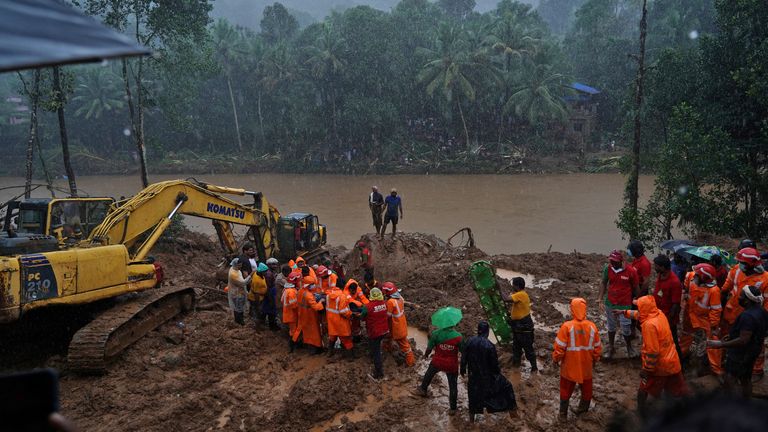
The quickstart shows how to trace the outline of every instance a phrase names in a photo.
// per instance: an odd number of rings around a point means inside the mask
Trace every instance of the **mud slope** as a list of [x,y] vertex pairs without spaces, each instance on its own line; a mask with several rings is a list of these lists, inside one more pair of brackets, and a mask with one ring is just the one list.
[[[454,417],[447,417],[447,382],[439,375],[431,387],[432,397],[424,400],[410,395],[407,389],[416,385],[428,363],[421,358],[415,368],[406,369],[392,353],[385,356],[386,380],[377,384],[365,377],[370,368],[366,347],[361,343],[352,359],[310,355],[305,349],[290,355],[284,332],[272,332],[262,327],[233,325],[223,297],[204,289],[197,310],[164,325],[128,349],[102,377],[83,377],[65,373],[61,383],[62,412],[87,431],[291,431],[304,430],[391,431],[462,430],[471,429],[466,417],[466,391],[460,378],[460,413]],[[467,274],[468,264],[477,259],[490,259],[498,268],[536,275],[530,290],[537,327],[536,336],[537,349],[544,374],[532,376],[527,365],[520,370],[511,368],[507,348],[500,347],[503,371],[515,386],[522,416],[513,422],[506,415],[485,415],[475,430],[554,430],[558,395],[558,372],[550,368],[549,359],[555,330],[564,321],[563,308],[573,296],[585,296],[591,304],[590,317],[598,321],[594,302],[602,256],[575,254],[533,254],[489,257],[478,249],[450,248],[437,237],[419,234],[404,234],[396,239],[377,240],[365,235],[374,253],[377,279],[397,282],[408,302],[407,313],[418,352],[424,352],[423,337],[433,311],[446,304],[463,308],[465,318],[459,329],[469,335],[483,315]],[[603,430],[617,407],[632,408],[639,364],[622,361],[597,366],[594,410],[569,426],[570,430]],[[165,244],[157,257],[164,263],[169,280],[176,285],[214,286],[213,272],[219,261],[218,246],[203,236],[189,235]],[[351,251],[344,258],[353,276],[359,276],[359,258]],[[510,286],[506,280],[499,280],[505,290]],[[47,356],[40,364],[52,361]]]

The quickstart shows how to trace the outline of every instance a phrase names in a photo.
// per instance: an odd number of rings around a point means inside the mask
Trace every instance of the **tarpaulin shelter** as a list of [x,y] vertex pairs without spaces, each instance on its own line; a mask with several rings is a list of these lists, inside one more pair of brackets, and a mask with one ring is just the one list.
[[0,5],[0,72],[74,63],[94,62],[117,57],[143,55],[150,54],[149,50],[139,45],[126,35],[119,33],[75,9],[57,0],[1,0]]

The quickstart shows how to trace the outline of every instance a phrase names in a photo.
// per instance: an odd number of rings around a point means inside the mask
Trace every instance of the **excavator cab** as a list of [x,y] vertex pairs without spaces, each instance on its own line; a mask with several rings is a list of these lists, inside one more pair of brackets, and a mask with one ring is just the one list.
[[306,252],[319,250],[326,242],[326,229],[325,225],[320,224],[317,216],[305,213],[292,213],[286,216],[280,217],[278,227],[278,241],[280,253],[279,259],[283,261],[287,261],[301,255],[305,256]]
[[110,198],[63,198],[61,199],[28,199],[17,203],[14,207],[18,208],[15,225],[17,234],[21,236],[41,235],[55,237],[60,245],[72,244],[86,238],[94,228],[103,222],[114,200]]

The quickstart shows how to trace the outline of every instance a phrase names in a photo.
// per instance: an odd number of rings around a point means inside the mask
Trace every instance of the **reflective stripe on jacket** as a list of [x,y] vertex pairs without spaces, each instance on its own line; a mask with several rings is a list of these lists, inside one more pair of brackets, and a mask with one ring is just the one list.
[[562,325],[557,334],[554,345],[553,356],[553,361],[561,361],[561,377],[573,382],[581,383],[592,378],[594,361],[599,360],[602,350],[601,342],[597,328],[593,322],[586,320],[587,303],[583,298],[576,298],[571,301],[571,313],[574,319],[566,322]]

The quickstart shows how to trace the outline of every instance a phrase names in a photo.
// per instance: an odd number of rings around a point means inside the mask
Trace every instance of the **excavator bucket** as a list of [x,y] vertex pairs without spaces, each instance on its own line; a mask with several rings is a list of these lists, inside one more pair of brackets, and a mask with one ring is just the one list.
[[470,267],[469,272],[482,307],[485,313],[491,328],[499,344],[508,344],[512,342],[512,331],[507,321],[507,309],[502,297],[499,287],[496,280],[495,269],[490,262],[481,260],[473,263]]

